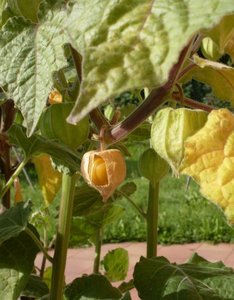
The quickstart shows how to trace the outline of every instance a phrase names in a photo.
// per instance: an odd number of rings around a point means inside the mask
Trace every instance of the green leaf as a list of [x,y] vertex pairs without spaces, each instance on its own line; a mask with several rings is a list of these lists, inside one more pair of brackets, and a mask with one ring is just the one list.
[[202,299],[206,300],[213,299],[222,300],[222,299],[215,290],[206,285],[203,281],[208,278],[219,276],[224,276],[234,277],[234,273],[233,269],[225,267],[226,268],[220,268],[220,266],[215,263],[204,263],[206,264],[188,263],[179,265],[170,263],[166,258],[162,257],[147,259],[142,257],[139,263],[136,264],[134,272],[134,284],[138,291],[140,297],[145,300],[162,299],[173,300],[171,299],[186,300],[198,300]]
[[110,283],[105,276],[95,274],[88,276],[84,276],[80,278],[75,279],[72,283],[67,286],[65,290],[65,294],[66,300],[99,300],[104,299],[108,300],[113,299],[120,299],[122,295],[118,289],[114,287],[112,287]]
[[30,275],[26,286],[22,292],[21,291],[21,295],[29,297],[33,297],[38,298],[48,294],[49,292],[48,286],[47,286],[45,282],[43,282],[41,278],[38,276],[33,274],[31,275]]
[[[119,192],[126,194],[124,195],[131,196],[135,191],[136,193],[137,188],[136,184],[133,182],[128,182],[124,184],[120,187],[119,191],[121,191]],[[118,193],[118,190],[115,192]]]
[[182,0],[175,1],[167,0],[160,1],[156,0],[151,1],[147,0],[96,1],[90,0],[74,0],[75,5],[71,9],[66,26],[73,45],[83,56],[83,79],[80,90],[80,95],[69,119],[70,123],[75,123],[82,119],[86,114],[109,98],[126,91],[147,87],[158,87],[167,81],[169,72],[178,59],[180,53],[184,46],[188,43],[192,36],[200,30],[214,26],[220,20],[223,15],[234,11],[232,0],[220,0],[215,2],[208,0],[190,0],[186,1]]
[[201,58],[197,56],[194,56],[194,61],[197,66],[193,68],[181,78],[181,82],[186,82],[191,80],[192,78],[207,84],[211,86],[213,91],[217,98],[230,102],[231,102],[232,106],[234,105],[234,88],[233,84],[234,80],[234,68],[220,63],[207,60]]
[[77,187],[75,192],[73,210],[73,216],[85,216],[91,213],[93,213],[103,207],[103,203],[102,198],[99,192],[96,190],[92,188],[86,183],[83,183]]
[[7,0],[9,6],[14,13],[16,15],[25,18],[26,20],[30,20],[31,22],[36,23],[38,22],[38,11],[41,0]]
[[71,232],[71,237],[72,245],[86,244],[89,240],[93,238],[97,231],[97,229],[95,225],[90,223],[86,218],[82,217],[75,217],[72,219]]
[[117,281],[123,280],[126,278],[129,265],[129,259],[127,250],[126,250],[122,248],[117,248],[113,250],[108,252],[105,256],[102,262],[103,265],[105,270],[105,275],[109,280],[114,282]]
[[7,0],[1,0],[0,3],[0,29],[1,27],[3,22],[3,18],[2,15],[6,5]]
[[[30,274],[33,270],[34,262],[36,256],[39,251],[39,249],[33,241],[25,232],[21,232],[18,236],[10,239],[1,244],[0,249],[0,299],[6,299],[17,300],[21,292],[26,285],[29,279]],[[30,229],[33,230],[36,235],[38,235],[33,226],[30,226]]]
[[22,202],[11,208],[5,211],[4,213],[0,214],[0,245],[5,241],[13,237],[15,237],[19,235],[22,231],[24,231],[27,226],[28,220],[31,213],[31,203],[29,202]]
[[39,135],[35,134],[28,138],[26,135],[26,131],[25,128],[19,125],[13,125],[8,132],[9,134],[10,142],[15,145],[19,147],[24,151],[25,157],[28,159],[39,154],[44,153],[48,154],[54,159],[55,159],[58,164],[64,165],[68,168],[71,173],[75,172],[79,169],[80,165],[80,158],[78,155],[78,153],[70,149],[64,145],[47,139]]
[[45,2],[41,5],[38,13],[39,21],[36,25],[28,21],[24,21],[21,17],[10,18],[0,32],[0,86],[7,89],[8,98],[14,99],[16,106],[22,112],[29,134],[32,134],[38,122],[41,113],[46,104],[48,95],[53,85],[52,73],[67,64],[63,54],[63,50],[62,46],[65,42],[65,36],[60,27],[65,17],[65,12],[59,6],[60,1],[56,1],[59,5],[53,6]]

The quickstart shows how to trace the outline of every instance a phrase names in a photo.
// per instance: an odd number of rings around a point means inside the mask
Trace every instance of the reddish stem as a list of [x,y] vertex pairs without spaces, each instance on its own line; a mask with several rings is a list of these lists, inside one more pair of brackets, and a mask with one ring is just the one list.
[[127,118],[117,125],[112,128],[106,129],[106,135],[105,139],[107,144],[113,144],[123,139],[131,132],[135,129],[144,121],[160,106],[164,103],[169,95],[171,90],[177,79],[177,77],[186,58],[190,49],[191,41],[182,51],[179,57],[178,61],[172,68],[169,74],[169,78],[167,82],[162,86],[156,89],[154,89],[141,105]]

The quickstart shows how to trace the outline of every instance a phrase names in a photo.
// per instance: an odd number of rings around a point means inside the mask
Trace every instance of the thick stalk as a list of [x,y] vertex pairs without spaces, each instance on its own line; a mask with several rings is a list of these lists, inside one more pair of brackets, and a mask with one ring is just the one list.
[[93,273],[94,273],[98,274],[99,272],[100,262],[101,254],[102,238],[102,228],[98,228],[96,233],[95,246],[95,256],[93,268]]
[[159,192],[159,182],[153,181],[149,181],[149,194],[148,199],[147,220],[147,258],[151,258],[157,256],[157,237],[158,217],[158,212]]
[[64,274],[66,262],[67,252],[72,215],[73,204],[74,194],[75,189],[76,175],[72,175],[63,174],[62,188],[61,203],[60,202],[59,218],[54,255],[53,262],[52,280],[51,285],[50,300],[63,300],[63,295],[64,283],[65,279]]

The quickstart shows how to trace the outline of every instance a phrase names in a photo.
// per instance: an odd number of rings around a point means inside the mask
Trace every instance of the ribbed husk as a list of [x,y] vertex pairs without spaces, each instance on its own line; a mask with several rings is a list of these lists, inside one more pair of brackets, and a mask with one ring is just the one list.
[[[99,191],[103,198],[103,201],[106,202],[107,200],[113,193],[119,184],[125,179],[126,175],[126,165],[123,156],[119,150],[113,149],[108,150],[100,151],[90,151],[84,154],[81,164],[81,172],[84,178],[88,184],[94,188]],[[100,157],[104,160],[106,168],[108,183],[105,185],[96,185],[92,182],[91,175],[91,171],[92,165],[96,157]]]

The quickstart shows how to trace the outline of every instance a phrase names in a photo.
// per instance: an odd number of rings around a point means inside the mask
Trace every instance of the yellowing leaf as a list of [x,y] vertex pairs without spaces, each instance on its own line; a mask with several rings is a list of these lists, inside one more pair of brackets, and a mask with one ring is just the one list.
[[45,202],[47,205],[51,203],[56,195],[61,186],[62,175],[58,171],[53,168],[51,162],[50,157],[51,156],[45,154],[38,156],[37,156],[33,158],[33,162],[35,166],[39,181],[39,183]]
[[219,48],[219,52],[222,54],[226,54],[225,53],[229,54],[232,59],[233,63],[234,61],[234,25],[233,27],[234,21],[234,15],[232,14],[233,15],[228,15],[222,18],[221,22],[217,25],[211,30],[207,32],[204,33],[213,39],[212,40],[216,43],[216,44]]
[[197,56],[194,56],[194,62],[198,65],[191,69],[181,80],[182,82],[186,82],[192,79],[192,78],[207,84],[211,86],[214,94],[220,99],[231,102],[234,106],[234,68],[227,66],[223,64],[203,59]]
[[209,199],[220,206],[224,211],[230,223],[234,223],[234,115],[227,109],[213,110],[209,115],[208,120],[204,127],[195,134],[186,140],[185,145],[184,159],[180,169],[181,173],[191,176],[200,184],[202,194]]

